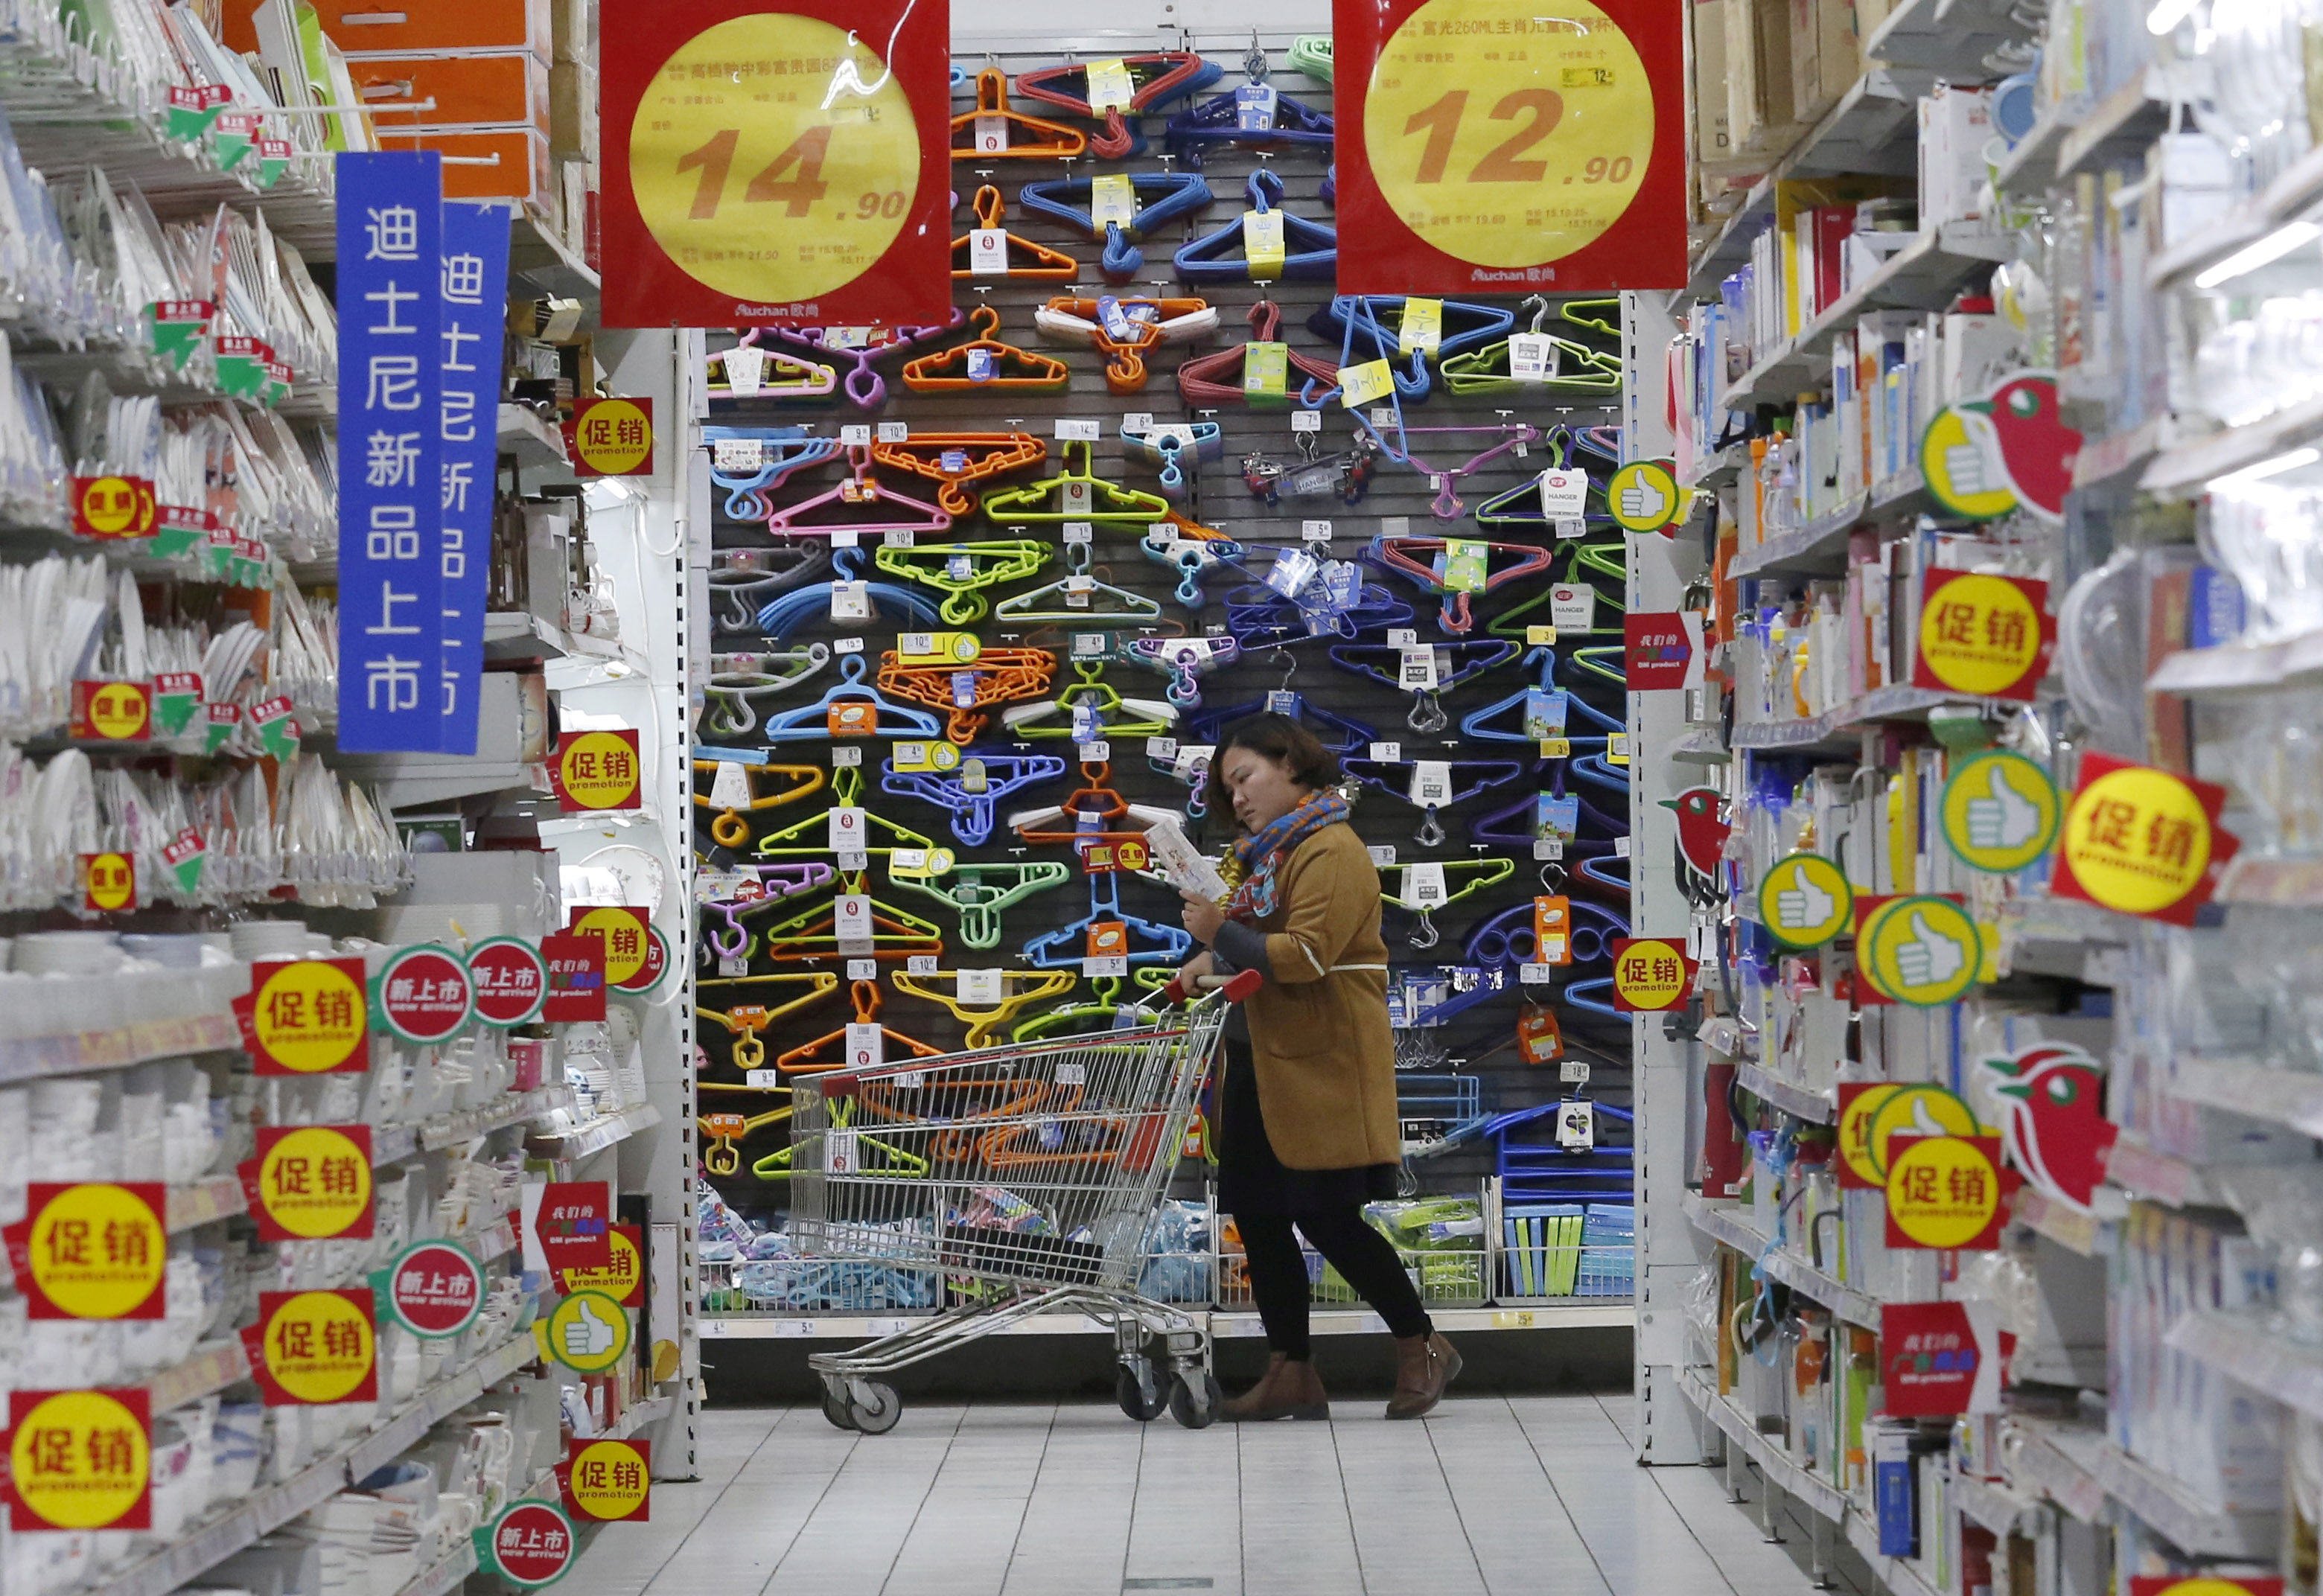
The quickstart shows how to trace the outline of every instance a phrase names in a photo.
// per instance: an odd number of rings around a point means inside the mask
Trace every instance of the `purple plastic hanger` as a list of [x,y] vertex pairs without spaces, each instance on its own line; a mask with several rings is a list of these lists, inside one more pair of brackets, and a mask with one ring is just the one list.
[[965,312],[955,305],[948,321],[941,326],[899,326],[888,331],[886,338],[860,346],[827,341],[841,328],[765,329],[769,338],[813,358],[847,368],[840,386],[849,401],[864,410],[877,409],[886,402],[886,384],[876,364],[932,345],[949,336],[966,324]]

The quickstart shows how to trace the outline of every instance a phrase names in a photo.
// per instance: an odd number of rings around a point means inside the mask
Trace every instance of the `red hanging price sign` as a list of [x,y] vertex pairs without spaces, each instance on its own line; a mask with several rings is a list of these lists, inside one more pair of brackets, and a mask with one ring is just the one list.
[[605,953],[600,939],[570,932],[546,936],[540,944],[549,982],[541,1017],[550,1023],[604,1020],[606,1014]]
[[567,1461],[558,1466],[557,1474],[565,1504],[574,1515],[598,1522],[645,1522],[650,1518],[650,1443],[643,1439],[575,1440],[569,1442]]

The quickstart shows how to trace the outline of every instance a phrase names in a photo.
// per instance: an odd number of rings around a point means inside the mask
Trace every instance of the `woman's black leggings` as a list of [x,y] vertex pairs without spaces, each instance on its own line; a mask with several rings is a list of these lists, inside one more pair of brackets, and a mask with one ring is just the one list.
[[1245,1252],[1253,1294],[1271,1349],[1298,1362],[1309,1358],[1309,1285],[1304,1255],[1293,1230],[1293,1225],[1383,1319],[1393,1336],[1404,1337],[1431,1334],[1432,1325],[1392,1243],[1365,1221],[1357,1205],[1298,1215],[1235,1216]]

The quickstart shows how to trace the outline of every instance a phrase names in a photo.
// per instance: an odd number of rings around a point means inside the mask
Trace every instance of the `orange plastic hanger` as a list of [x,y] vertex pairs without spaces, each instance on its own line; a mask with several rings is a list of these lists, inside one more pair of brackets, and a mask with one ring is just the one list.
[[[776,1055],[773,1067],[782,1074],[822,1073],[844,1068],[850,1062],[847,1056],[849,1027],[844,1026]],[[853,1006],[855,1025],[875,1023],[883,1004],[877,982],[859,980],[850,984],[849,995]],[[883,1025],[879,1032],[886,1041],[901,1046],[911,1058],[941,1057],[942,1050]],[[819,1056],[824,1050],[836,1048],[836,1056]]]
[[1029,433],[916,432],[904,441],[874,443],[873,462],[940,482],[937,505],[957,519],[968,517],[976,508],[977,497],[967,491],[967,484],[996,478],[1037,465],[1046,458],[1046,443]]
[[969,324],[974,336],[961,344],[913,359],[904,365],[901,375],[904,385],[913,392],[1008,392],[1049,393],[1063,390],[1070,380],[1070,369],[1063,362],[1043,353],[1025,350],[998,339],[999,314],[987,305],[978,304],[969,310]]
[[1076,158],[1086,152],[1088,142],[1085,134],[1066,125],[1010,110],[1007,104],[1007,79],[1004,70],[989,67],[977,75],[977,109],[950,118],[952,159],[956,160],[1064,160]]
[[[987,184],[977,190],[970,204],[978,229],[952,240],[951,275],[954,280],[1014,279],[1068,282],[1078,282],[1080,265],[1075,257],[1006,231],[1002,225],[1006,210],[999,188]],[[977,271],[974,263],[977,233],[1000,233],[999,248],[1003,270]],[[1021,250],[1031,256],[1028,263],[1017,264],[1013,256]]]

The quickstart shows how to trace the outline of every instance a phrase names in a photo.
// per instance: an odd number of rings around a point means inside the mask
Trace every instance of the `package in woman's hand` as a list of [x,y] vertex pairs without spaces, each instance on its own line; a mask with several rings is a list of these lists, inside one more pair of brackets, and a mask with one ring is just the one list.
[[1157,820],[1143,835],[1153,867],[1181,891],[1192,891],[1211,901],[1224,900],[1230,889],[1211,861],[1197,850],[1174,820],[1167,817]]

